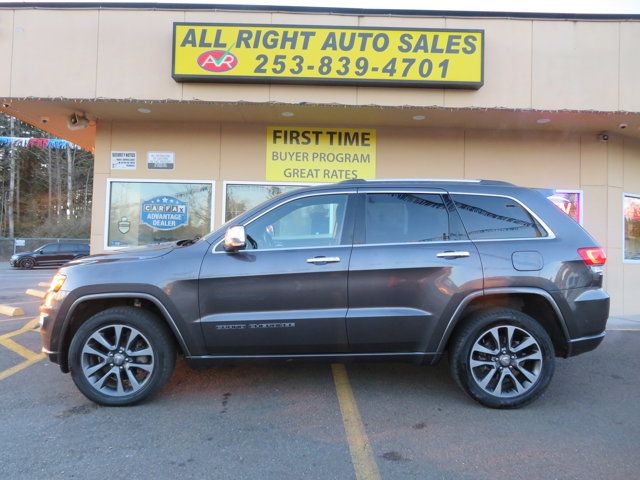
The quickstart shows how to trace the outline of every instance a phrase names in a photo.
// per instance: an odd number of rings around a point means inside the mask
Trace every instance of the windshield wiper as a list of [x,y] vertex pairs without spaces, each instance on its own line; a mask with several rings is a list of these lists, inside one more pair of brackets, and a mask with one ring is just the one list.
[[201,237],[201,235],[196,235],[196,236],[192,238],[184,239],[177,241],[176,244],[178,246],[186,246],[191,245],[197,242]]

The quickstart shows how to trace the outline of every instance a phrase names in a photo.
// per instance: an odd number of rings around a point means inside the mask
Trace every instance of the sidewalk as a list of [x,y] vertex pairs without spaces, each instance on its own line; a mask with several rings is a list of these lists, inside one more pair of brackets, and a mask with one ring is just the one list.
[[607,330],[640,330],[640,315],[622,315],[618,316],[610,316],[607,323]]

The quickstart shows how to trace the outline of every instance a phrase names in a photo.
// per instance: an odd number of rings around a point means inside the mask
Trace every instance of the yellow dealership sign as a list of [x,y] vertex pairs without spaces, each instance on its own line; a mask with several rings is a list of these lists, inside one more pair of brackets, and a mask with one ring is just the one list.
[[477,89],[483,85],[484,30],[434,29],[350,28],[326,26],[303,26],[184,23],[174,23],[172,76],[177,81],[344,84],[468,88]]
[[376,168],[376,129],[349,129],[298,127],[267,127],[266,179],[270,181],[307,182],[314,183],[337,182],[345,180],[361,178],[367,179],[375,178]]

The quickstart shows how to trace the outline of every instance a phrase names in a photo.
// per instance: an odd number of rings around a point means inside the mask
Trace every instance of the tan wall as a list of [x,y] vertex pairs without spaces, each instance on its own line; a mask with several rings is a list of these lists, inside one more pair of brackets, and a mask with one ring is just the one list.
[[[607,250],[609,257],[606,275],[607,287],[612,295],[612,314],[640,314],[640,296],[634,293],[640,281],[640,264],[622,263],[622,192],[640,193],[640,141],[613,136],[606,144],[593,135],[509,131],[447,130],[416,128],[379,128],[377,146],[377,174],[378,178],[432,177],[500,179],[527,186],[580,189],[584,191],[584,226]],[[104,249],[104,222],[107,178],[162,178],[215,181],[214,223],[218,227],[222,222],[223,181],[265,181],[266,125],[222,124],[118,123],[98,123],[91,244],[94,252]],[[176,169],[172,172],[147,171],[146,166],[146,151],[168,150],[176,152]],[[138,169],[134,171],[110,171],[109,158],[110,150],[132,150],[138,153]]]
[[[278,13],[103,9],[93,10],[0,9],[0,54],[4,68],[0,69],[0,97],[53,97],[95,99],[185,100],[308,103],[335,103],[351,105],[400,105],[454,107],[495,107],[554,110],[640,111],[640,64],[637,60],[637,46],[640,42],[640,21],[584,21],[466,18],[441,18]],[[171,37],[173,21],[343,25],[358,26],[481,28],[486,29],[485,84],[478,92],[436,89],[262,85],[219,85],[179,84],[171,79]]]

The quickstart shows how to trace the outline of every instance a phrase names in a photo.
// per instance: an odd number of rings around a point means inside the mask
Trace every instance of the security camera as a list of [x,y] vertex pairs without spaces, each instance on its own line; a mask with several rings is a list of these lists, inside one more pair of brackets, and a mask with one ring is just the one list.
[[67,125],[70,130],[78,130],[86,128],[89,124],[89,120],[85,116],[81,114],[74,113],[68,118]]
[[626,129],[628,125],[625,123],[621,123],[617,126],[621,129]]
[[601,142],[607,142],[609,139],[609,135],[606,133],[600,133],[602,134],[598,134],[598,140]]
[[49,121],[49,117],[43,116],[42,117],[41,115],[40,120],[42,124],[47,124]]

